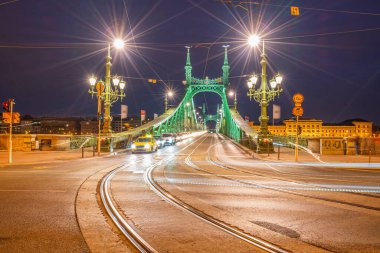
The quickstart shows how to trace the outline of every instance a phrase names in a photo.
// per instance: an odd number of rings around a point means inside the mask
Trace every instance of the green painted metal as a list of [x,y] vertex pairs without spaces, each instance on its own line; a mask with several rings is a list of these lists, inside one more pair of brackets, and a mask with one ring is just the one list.
[[[212,120],[217,121],[217,131],[233,139],[238,142],[241,142],[242,138],[256,139],[256,132],[244,121],[238,113],[235,108],[229,108],[226,94],[226,90],[229,85],[229,73],[230,67],[228,62],[227,45],[224,48],[224,62],[222,66],[222,77],[210,78],[207,77],[203,79],[197,78],[192,75],[192,69],[190,55],[190,47],[187,47],[186,64],[184,68],[185,72],[186,86],[186,94],[181,102],[176,108],[172,108],[156,119],[140,127],[127,132],[116,134],[119,141],[126,139],[126,136],[135,136],[144,132],[148,132],[158,136],[164,133],[189,132],[201,130],[205,130],[205,122]],[[201,92],[210,92],[218,94],[221,98],[221,104],[217,111],[217,115],[205,115],[205,107],[203,104],[202,115],[204,119],[203,124],[198,123],[193,97]]]
[[[232,138],[237,141],[240,141],[242,133],[232,116],[229,108],[226,94],[226,90],[229,84],[229,73],[230,67],[228,61],[227,45],[225,46],[224,61],[222,68],[222,77],[212,78],[207,77],[203,79],[197,78],[192,75],[192,70],[190,54],[190,47],[187,47],[186,63],[185,67],[186,93],[182,101],[171,116],[167,121],[171,125],[176,127],[168,127],[167,124],[162,124],[154,129],[154,134],[160,134],[168,132],[193,131],[204,129],[207,121],[212,120],[216,121],[219,132],[220,132]],[[212,92],[218,94],[221,98],[222,103],[221,110],[218,110],[216,115],[205,115],[205,108],[203,104],[202,115],[204,119],[203,126],[199,124],[196,116],[193,96],[203,92]]]

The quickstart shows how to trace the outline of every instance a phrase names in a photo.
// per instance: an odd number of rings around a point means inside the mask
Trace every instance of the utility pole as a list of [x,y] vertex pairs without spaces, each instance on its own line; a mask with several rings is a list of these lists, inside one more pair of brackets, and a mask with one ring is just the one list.
[[102,89],[104,88],[100,87],[103,85],[100,83],[97,84],[98,90],[97,88],[98,94],[97,98],[98,100],[98,108],[97,112],[98,116],[98,131],[97,146],[97,150],[98,156],[100,156],[101,146],[101,123],[102,119],[101,108]]
[[299,133],[297,132],[299,132],[298,127],[299,116],[296,116],[296,133],[295,148],[295,161],[298,162],[298,137]]
[[10,122],[9,139],[9,164],[13,163],[12,162],[12,149],[13,145],[12,140],[13,121],[13,111],[14,99],[9,99],[10,113]]
[[298,144],[298,135],[302,133],[301,132],[299,129],[298,122],[299,124],[299,116],[302,116],[304,111],[303,112],[302,103],[304,101],[304,97],[302,94],[298,93],[293,96],[293,101],[295,104],[294,109],[293,107],[292,113],[295,117],[296,115],[296,127],[295,154],[295,161],[298,162],[298,155],[299,151]]

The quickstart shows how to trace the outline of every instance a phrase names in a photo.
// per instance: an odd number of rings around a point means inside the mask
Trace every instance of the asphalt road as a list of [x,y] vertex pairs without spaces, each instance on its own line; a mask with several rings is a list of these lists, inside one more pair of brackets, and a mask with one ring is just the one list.
[[[253,235],[293,252],[380,252],[380,238],[378,233],[380,224],[380,169],[356,168],[333,166],[329,164],[299,165],[292,163],[271,163],[254,160],[230,141],[215,134],[208,134],[189,148],[175,155],[173,159],[154,170],[154,179],[171,194],[182,201],[215,218]],[[178,147],[170,147],[154,155],[140,155],[145,157],[143,161],[116,176],[112,183],[114,197],[128,219],[152,246],[162,252],[257,252],[254,248],[237,238],[231,237],[171,205],[163,201],[148,188],[142,178],[144,172],[152,163],[176,152]]]
[[106,167],[124,162],[129,164],[125,170],[115,175],[111,183],[113,197],[126,220],[159,252],[261,252],[260,250],[165,201],[150,189],[144,180],[144,173],[157,161],[163,162],[153,170],[153,178],[170,194],[198,210],[239,230],[293,252],[380,252],[380,169],[337,166],[326,164],[297,165],[293,163],[269,162],[253,159],[230,141],[216,134],[207,134],[195,139],[181,142],[152,154],[125,154],[113,157],[52,163],[0,167],[0,252],[90,252],[89,248],[82,235],[75,212],[75,201],[79,187],[88,178]]
[[17,252],[89,252],[78,225],[75,212],[75,200],[78,188],[87,177],[99,170],[123,160],[125,155],[116,157],[93,159],[87,159],[57,163],[13,166],[5,166],[0,168],[0,252],[12,253]]

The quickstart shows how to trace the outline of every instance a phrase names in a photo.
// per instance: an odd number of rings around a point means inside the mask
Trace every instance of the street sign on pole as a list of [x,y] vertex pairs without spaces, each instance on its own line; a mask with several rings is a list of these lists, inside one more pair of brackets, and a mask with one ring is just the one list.
[[302,107],[300,106],[295,106],[292,111],[292,114],[295,116],[301,116],[303,115],[303,111],[304,111]]
[[[2,116],[3,122],[4,123],[10,124],[11,122],[11,112],[3,112]],[[13,122],[11,123],[20,123],[20,114],[17,112],[13,112],[12,114]]]
[[294,96],[293,94],[293,101],[295,104],[295,106],[301,106],[301,104],[302,104],[304,100],[304,96],[302,94],[298,93],[297,92]]

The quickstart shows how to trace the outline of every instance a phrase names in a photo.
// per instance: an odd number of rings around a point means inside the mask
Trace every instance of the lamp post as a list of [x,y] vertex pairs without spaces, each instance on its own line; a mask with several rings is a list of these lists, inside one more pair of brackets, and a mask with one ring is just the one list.
[[[265,53],[265,43],[263,40],[263,48],[261,58],[261,79],[260,86],[256,88],[256,84],[259,78],[256,74],[251,75],[247,82],[249,90],[247,95],[250,99],[250,101],[252,98],[261,105],[261,114],[259,118],[260,124],[260,131],[258,137],[258,153],[270,152],[274,152],[273,145],[270,133],[268,129],[268,124],[269,118],[267,112],[268,103],[278,97],[283,90],[281,87],[282,80],[283,80],[282,76],[278,74],[273,78],[269,82],[270,86],[268,86],[267,81],[267,72],[266,74],[267,61]],[[248,44],[251,46],[255,46],[259,44],[260,40],[258,36],[252,35],[248,40]]]
[[234,97],[234,108],[236,112],[237,109],[237,101],[236,92],[235,92],[231,90],[230,92],[229,90],[229,95],[230,97]]
[[[99,99],[103,100],[104,108],[104,115],[103,120],[104,122],[102,130],[103,134],[108,134],[112,133],[111,125],[112,119],[110,113],[112,104],[116,102],[120,98],[121,101],[125,96],[124,89],[126,84],[121,78],[116,75],[111,77],[111,52],[111,45],[109,42],[108,47],[108,52],[106,57],[105,72],[105,83],[101,80],[98,81],[96,87],[96,91],[94,90],[96,81],[95,77],[90,77],[90,88],[89,92],[92,96],[97,93],[98,101],[98,118],[101,118],[101,114],[99,111]],[[120,49],[124,47],[124,42],[120,39],[116,39],[113,44],[114,48]],[[111,87],[111,79],[114,86],[115,87]]]
[[165,113],[168,109],[168,97],[172,97],[173,96],[173,92],[172,91],[168,91],[165,95]]

